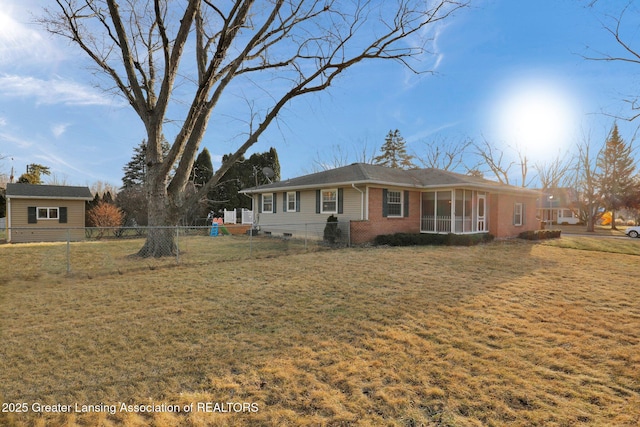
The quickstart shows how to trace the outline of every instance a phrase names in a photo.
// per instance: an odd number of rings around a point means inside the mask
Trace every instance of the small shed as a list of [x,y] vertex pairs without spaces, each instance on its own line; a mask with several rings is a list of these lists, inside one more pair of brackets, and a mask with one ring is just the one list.
[[9,183],[6,188],[7,218],[7,241],[13,243],[65,241],[69,239],[78,241],[84,239],[85,213],[86,202],[93,199],[91,192],[88,187],[48,185],[39,185],[16,183]]

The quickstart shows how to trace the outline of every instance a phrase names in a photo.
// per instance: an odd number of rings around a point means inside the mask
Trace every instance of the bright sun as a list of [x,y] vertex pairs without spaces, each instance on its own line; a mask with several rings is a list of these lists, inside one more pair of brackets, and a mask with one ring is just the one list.
[[494,128],[501,142],[521,150],[533,161],[542,161],[554,157],[571,143],[576,125],[576,109],[568,92],[558,85],[547,81],[525,80],[510,84],[497,100],[493,116]]

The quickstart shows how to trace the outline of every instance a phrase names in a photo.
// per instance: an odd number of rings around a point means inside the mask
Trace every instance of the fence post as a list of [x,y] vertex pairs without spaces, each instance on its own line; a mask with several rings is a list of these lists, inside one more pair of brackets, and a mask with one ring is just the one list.
[[176,263],[179,264],[180,262],[180,258],[179,253],[180,255],[179,236],[179,227],[180,226],[176,225]]
[[70,230],[68,227],[67,232],[67,236],[66,255],[66,259],[67,263],[66,270],[67,274],[69,274],[71,269],[70,262]]

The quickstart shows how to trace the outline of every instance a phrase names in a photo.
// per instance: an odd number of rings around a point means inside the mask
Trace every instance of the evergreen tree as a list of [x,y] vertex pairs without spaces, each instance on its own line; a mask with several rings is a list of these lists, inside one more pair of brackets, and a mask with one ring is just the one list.
[[[138,186],[142,186],[146,182],[147,166],[148,159],[147,161],[146,151],[147,143],[144,139],[138,146],[134,148],[134,153],[131,159],[123,169],[125,174],[122,179],[123,183],[122,189]],[[163,137],[162,145],[163,157],[167,157],[170,147],[168,143]]]
[[214,169],[212,165],[211,157],[209,151],[205,146],[196,159],[193,168],[193,182],[196,187],[202,186],[203,185],[210,180],[213,175]]
[[400,134],[400,131],[396,129],[394,132],[390,130],[385,139],[385,143],[381,146],[381,154],[373,159],[374,164],[376,164],[393,168],[406,169],[411,169],[416,167],[412,160],[414,156],[408,154],[406,150],[406,143],[404,139]]
[[26,173],[21,175],[18,179],[18,183],[38,184],[42,184],[41,175],[50,175],[51,172],[49,167],[38,164],[29,164],[26,169]]
[[615,211],[628,205],[634,189],[634,175],[635,168],[634,161],[631,154],[631,146],[626,144],[619,134],[617,124],[614,123],[612,130],[597,160],[597,166],[601,169],[598,178],[601,196],[606,208],[612,212],[611,228],[616,230],[615,219]]
[[[210,209],[217,213],[225,209],[231,210],[235,208],[242,208],[251,209],[251,198],[239,193],[240,190],[265,184],[272,182],[276,182],[280,180],[280,165],[276,149],[272,147],[269,151],[261,153],[254,153],[247,159],[241,157],[225,174],[223,181],[221,182],[209,192],[208,197],[210,201]],[[271,168],[274,172],[274,176],[269,178],[262,172],[266,167]],[[224,155],[222,160],[223,164],[228,161],[231,155]]]

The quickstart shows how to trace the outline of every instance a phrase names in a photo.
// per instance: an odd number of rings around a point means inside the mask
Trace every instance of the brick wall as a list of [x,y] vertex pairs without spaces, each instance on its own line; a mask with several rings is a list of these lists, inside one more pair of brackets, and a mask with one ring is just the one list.
[[383,188],[369,188],[369,203],[368,208],[369,216],[369,220],[361,221],[351,221],[350,236],[352,244],[358,244],[372,241],[378,235],[391,234],[400,232],[409,233],[420,233],[420,192],[416,191],[409,191],[409,215],[406,217],[383,217],[382,212],[382,206]]

